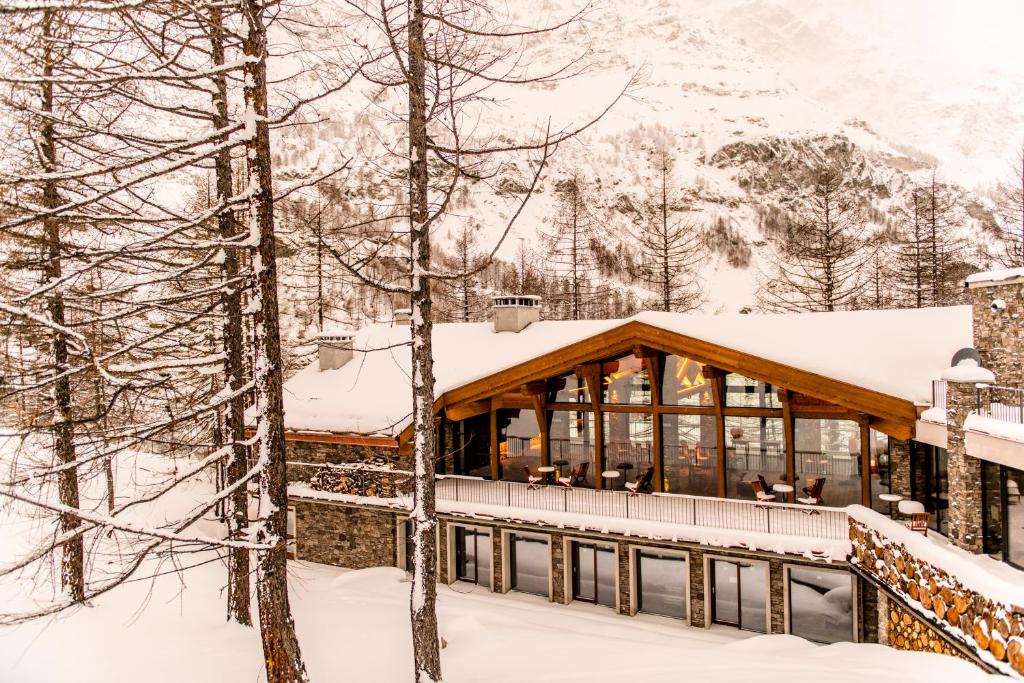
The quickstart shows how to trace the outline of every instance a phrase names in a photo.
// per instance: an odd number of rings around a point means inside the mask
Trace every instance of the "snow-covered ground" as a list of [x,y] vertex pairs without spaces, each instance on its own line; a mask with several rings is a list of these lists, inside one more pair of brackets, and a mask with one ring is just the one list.
[[[939,655],[898,652],[881,646],[845,644],[818,646],[792,636],[745,637],[730,629],[693,629],[667,619],[618,617],[603,608],[551,605],[528,596],[496,596],[458,585],[440,589],[441,634],[448,643],[442,654],[446,680],[453,683],[533,681],[611,683],[626,681],[677,682],[681,680],[729,682],[769,679],[862,683],[956,680],[961,683],[994,680],[966,662]],[[63,681],[116,683],[121,681],[246,683],[262,680],[258,633],[223,623],[223,568],[215,563],[150,582],[138,582],[62,618],[0,630],[0,680],[33,683]],[[298,632],[312,681],[398,682],[411,680],[411,650],[407,611],[409,585],[400,569],[349,571],[302,562],[292,564],[291,587]]]

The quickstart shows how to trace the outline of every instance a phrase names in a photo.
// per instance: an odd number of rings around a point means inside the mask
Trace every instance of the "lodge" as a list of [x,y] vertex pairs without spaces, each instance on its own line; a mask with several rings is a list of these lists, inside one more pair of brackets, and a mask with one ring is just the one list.
[[[817,642],[862,641],[949,653],[1012,676],[1024,671],[1024,593],[1012,580],[1024,560],[1024,504],[1024,372],[1021,367],[1023,270],[974,275],[965,284],[971,305],[942,308],[773,315],[698,315],[646,312],[624,320],[544,321],[537,296],[495,296],[491,322],[436,324],[434,333],[439,582],[465,582],[496,593],[519,592],[558,604],[589,603],[629,616],[644,613],[700,628],[731,628],[764,633],[793,633]],[[411,450],[408,313],[398,311],[393,321],[320,336],[318,359],[286,382],[285,394],[292,557],[348,567],[408,566]],[[962,550],[977,556],[965,571]]]

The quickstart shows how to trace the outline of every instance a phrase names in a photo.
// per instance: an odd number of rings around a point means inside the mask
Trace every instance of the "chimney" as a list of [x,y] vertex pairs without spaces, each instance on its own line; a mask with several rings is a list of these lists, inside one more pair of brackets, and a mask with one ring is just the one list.
[[412,310],[408,308],[394,309],[394,325],[410,326],[411,322]]
[[1018,268],[979,273],[969,276],[965,283],[969,300],[972,306],[973,338],[974,346],[981,358],[981,363],[995,374],[1002,386],[1024,387],[1024,365],[1019,361],[1024,353],[1024,278],[1024,269]]
[[353,358],[353,347],[354,333],[346,331],[337,331],[339,332],[322,333],[317,337],[319,366],[320,371],[331,370],[340,368]]
[[541,306],[541,297],[530,295],[508,295],[493,297],[493,323],[495,332],[511,332],[518,333],[532,323],[540,320]]

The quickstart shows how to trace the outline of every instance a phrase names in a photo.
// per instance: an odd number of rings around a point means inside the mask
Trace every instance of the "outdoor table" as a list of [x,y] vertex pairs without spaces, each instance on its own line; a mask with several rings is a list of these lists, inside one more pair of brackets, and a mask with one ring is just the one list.
[[886,493],[878,494],[879,499],[887,503],[889,508],[889,515],[891,519],[893,516],[893,508],[892,510],[893,503],[898,503],[903,500],[903,496],[898,494]]
[[556,468],[552,466],[542,466],[538,467],[538,471],[543,475],[546,481],[550,481],[550,477],[551,473],[555,472]]
[[552,464],[558,468],[558,474],[560,479],[564,475],[563,468],[569,465],[569,461],[564,459],[555,460]]
[[633,469],[633,464],[628,462],[621,462],[616,465],[616,469],[622,470],[622,474],[623,486],[628,478],[629,470]]
[[620,472],[617,470],[607,470],[602,473],[602,477],[607,480],[606,487],[609,488],[613,488],[613,481],[621,476]]
[[772,492],[778,494],[783,494],[783,498],[787,494],[794,492],[794,487],[788,484],[783,483],[779,483],[772,486]]

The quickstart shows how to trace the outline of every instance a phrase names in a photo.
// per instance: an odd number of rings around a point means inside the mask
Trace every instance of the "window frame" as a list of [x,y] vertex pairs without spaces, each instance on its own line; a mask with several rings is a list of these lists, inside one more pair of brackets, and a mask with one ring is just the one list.
[[[585,537],[567,536],[563,538],[563,596],[564,604],[569,604],[573,602],[580,602],[598,607],[607,607],[619,613],[621,609],[620,567],[619,546],[617,542]],[[599,602],[596,587],[599,581],[595,574],[595,601],[575,598],[576,578],[574,543],[608,549],[614,553],[614,567],[615,605],[612,607],[603,605]]]
[[[527,531],[516,529],[502,529],[501,533],[502,553],[502,593],[514,592],[544,598],[550,602],[554,602],[554,580],[552,542],[552,538],[550,534]],[[545,542],[547,547],[547,595],[543,596],[533,592],[518,590],[513,586],[515,574],[515,537],[529,538]]]
[[[692,618],[691,599],[691,559],[690,552],[685,550],[646,545],[629,545],[627,549],[629,554],[630,596],[629,615],[634,616],[641,614],[668,619],[689,626]],[[686,616],[682,618],[642,611],[640,556],[646,553],[682,559],[686,568],[684,585],[685,605]]]
[[842,569],[795,563],[783,563],[783,586],[784,630],[786,634],[796,635],[816,644],[830,644],[817,641],[792,633],[792,616],[790,586],[790,575],[792,569],[814,570],[825,573],[843,574],[849,578],[851,585],[851,641],[835,641],[861,643],[858,625],[860,621],[860,605],[858,583],[853,573]]
[[[766,629],[762,634],[772,634],[771,589],[771,568],[768,560],[719,554],[704,554],[704,563],[705,628],[710,628],[715,625],[719,625],[746,631],[752,633],[762,633],[742,628],[742,584],[739,574],[740,565],[744,564],[762,566],[765,571],[765,599]],[[713,561],[723,561],[737,565],[737,623],[715,621],[717,605],[715,583],[712,567]]]

